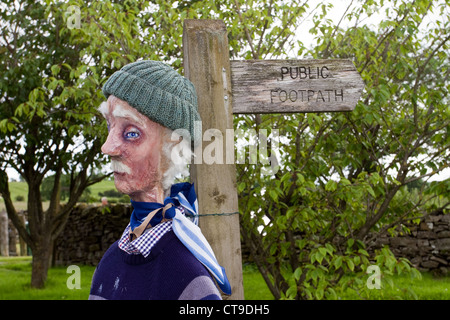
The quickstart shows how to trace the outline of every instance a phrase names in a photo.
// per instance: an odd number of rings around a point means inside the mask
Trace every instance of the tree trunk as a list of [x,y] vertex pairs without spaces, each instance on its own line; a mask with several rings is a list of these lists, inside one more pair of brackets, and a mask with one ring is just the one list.
[[29,188],[28,193],[28,214],[30,231],[30,235],[33,239],[33,243],[31,243],[32,255],[32,263],[31,286],[33,288],[39,289],[44,287],[49,266],[49,260],[51,239],[52,235],[48,226],[48,219],[43,211],[41,197],[39,187],[41,182],[36,182],[36,180],[29,179],[28,184]]
[[32,253],[33,258],[32,259],[31,287],[34,288],[40,289],[44,287],[49,267],[51,248],[51,240],[49,235],[46,235],[38,239],[39,243],[35,243],[35,249]]

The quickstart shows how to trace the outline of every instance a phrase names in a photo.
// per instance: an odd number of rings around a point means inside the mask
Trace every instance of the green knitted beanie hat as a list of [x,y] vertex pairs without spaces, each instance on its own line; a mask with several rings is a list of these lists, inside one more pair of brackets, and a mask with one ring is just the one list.
[[192,83],[169,66],[161,62],[157,61],[144,60],[128,64],[115,73],[107,80],[102,89],[103,93],[107,99],[111,94],[123,100],[153,121],[173,130],[180,129],[185,129],[190,133],[191,141],[197,142],[200,136],[198,122],[195,126],[195,121],[201,121],[198,111],[197,98],[195,89]]

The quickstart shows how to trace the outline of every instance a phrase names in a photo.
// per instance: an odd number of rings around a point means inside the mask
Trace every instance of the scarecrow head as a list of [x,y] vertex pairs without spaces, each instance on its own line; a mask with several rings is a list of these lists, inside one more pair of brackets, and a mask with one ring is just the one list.
[[190,162],[191,152],[191,146],[198,134],[196,130],[196,121],[201,121],[197,109],[197,99],[195,89],[191,82],[180,75],[170,67],[158,61],[139,61],[125,66],[110,77],[103,87],[103,92],[108,101],[102,103],[99,109],[107,121],[109,134],[106,141],[102,147],[102,152],[110,156],[117,190],[128,195],[133,201],[162,202],[167,194],[177,175],[187,174],[186,164]]

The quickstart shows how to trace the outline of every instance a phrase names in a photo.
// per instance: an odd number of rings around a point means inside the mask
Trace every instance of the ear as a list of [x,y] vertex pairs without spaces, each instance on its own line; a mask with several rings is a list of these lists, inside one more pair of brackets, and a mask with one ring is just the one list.
[[177,132],[167,128],[165,128],[163,143],[168,145],[168,148],[171,149],[182,142],[184,138],[183,136],[178,134]]
[[181,140],[182,142],[182,137],[180,137],[172,136],[172,131],[167,129],[163,135],[161,148],[163,155],[169,159],[167,160],[171,159],[172,155],[172,151],[176,151],[173,148],[180,144]]

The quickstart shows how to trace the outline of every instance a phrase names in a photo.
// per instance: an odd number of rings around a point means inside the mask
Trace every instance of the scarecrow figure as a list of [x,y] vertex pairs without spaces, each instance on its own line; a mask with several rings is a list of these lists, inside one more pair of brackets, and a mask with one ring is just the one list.
[[190,160],[192,147],[197,137],[195,122],[200,120],[195,89],[191,82],[163,63],[155,61],[139,61],[125,66],[110,77],[102,88],[107,101],[102,103],[99,109],[107,121],[109,133],[101,151],[110,156],[117,190],[130,196],[133,209],[129,223],[120,239],[107,250],[96,269],[91,286],[90,299],[150,299],[154,300],[199,299],[221,299],[217,285],[224,294],[232,294],[224,269],[218,263],[211,248],[198,227],[197,199],[193,185],[189,183],[174,183],[175,176],[187,173],[187,164]]

